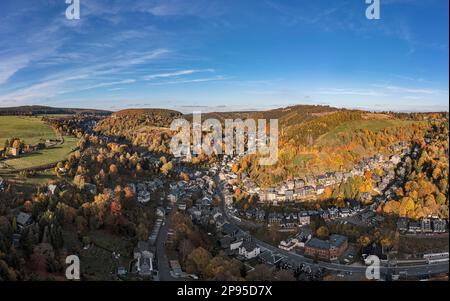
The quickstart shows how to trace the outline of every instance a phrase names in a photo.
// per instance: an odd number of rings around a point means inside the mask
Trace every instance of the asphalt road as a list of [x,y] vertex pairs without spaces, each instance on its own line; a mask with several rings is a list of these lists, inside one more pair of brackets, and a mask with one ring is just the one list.
[[160,281],[179,281],[180,279],[172,277],[170,273],[171,270],[169,264],[168,258],[166,252],[166,246],[165,246],[167,239],[169,228],[169,219],[167,218],[164,223],[161,227],[156,241],[156,255]]

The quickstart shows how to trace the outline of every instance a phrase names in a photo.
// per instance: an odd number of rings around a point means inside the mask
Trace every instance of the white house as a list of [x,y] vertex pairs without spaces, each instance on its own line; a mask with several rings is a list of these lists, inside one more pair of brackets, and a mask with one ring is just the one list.
[[260,253],[260,247],[258,247],[255,243],[245,241],[247,242],[242,243],[242,244],[239,248],[239,255],[243,256],[247,259],[251,259],[257,257]]

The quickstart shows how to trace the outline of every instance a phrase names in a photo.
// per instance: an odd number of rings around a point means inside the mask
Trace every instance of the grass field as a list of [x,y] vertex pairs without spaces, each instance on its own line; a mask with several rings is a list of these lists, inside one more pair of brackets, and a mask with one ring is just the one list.
[[25,141],[25,143],[32,144],[39,143],[41,140],[52,139],[56,138],[55,133],[52,128],[41,121],[40,117],[6,116],[0,116],[0,145],[4,146],[3,145],[6,140],[15,137],[19,138]]
[[341,125],[336,127],[327,133],[318,138],[317,143],[320,145],[331,145],[339,143],[339,134],[347,132],[349,133],[354,132],[358,130],[362,130],[367,129],[374,132],[377,132],[387,128],[394,128],[398,127],[407,126],[418,122],[416,121],[399,120],[391,119],[387,119],[385,120],[363,120],[353,121],[347,122]]
[[[47,139],[55,139],[56,137],[54,130],[48,125],[43,122],[40,117],[12,116],[0,116],[0,145],[3,145],[4,141],[13,137],[19,138],[25,141],[25,143],[34,144]],[[63,144],[41,150],[37,152],[22,156],[18,158],[9,159],[4,161],[0,165],[6,165],[8,169],[14,170],[34,167],[48,164],[63,160],[76,148],[77,139],[73,137],[65,137]]]
[[21,169],[44,165],[56,162],[63,160],[76,148],[78,139],[74,137],[64,137],[64,144],[41,150],[37,152],[17,158],[7,160],[4,162],[14,169]]

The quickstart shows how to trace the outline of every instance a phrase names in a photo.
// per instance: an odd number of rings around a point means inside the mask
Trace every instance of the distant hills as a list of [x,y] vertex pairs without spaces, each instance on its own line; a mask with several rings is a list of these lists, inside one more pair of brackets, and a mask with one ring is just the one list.
[[[202,114],[202,119],[213,118],[217,119],[222,122],[226,119],[240,119],[244,120],[248,118],[257,119],[264,119],[268,120],[273,119],[278,119],[281,127],[294,125],[308,121],[316,118],[322,116],[345,110],[323,105],[297,105],[293,106],[262,111],[244,111],[222,112],[214,112]],[[191,120],[192,116],[190,113],[189,115],[185,115],[186,119]]]
[[5,107],[0,107],[0,115],[45,115],[68,114],[90,114],[103,115],[107,116],[111,114],[111,111],[90,109],[74,108],[59,108],[44,106],[34,105],[32,106]]

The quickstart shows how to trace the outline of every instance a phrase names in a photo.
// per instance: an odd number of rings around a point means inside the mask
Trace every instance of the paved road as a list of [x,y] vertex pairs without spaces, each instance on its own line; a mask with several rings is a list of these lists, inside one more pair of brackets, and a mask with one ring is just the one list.
[[[300,266],[302,264],[307,264],[317,268],[320,267],[332,271],[346,272],[354,274],[359,274],[363,277],[365,277],[367,267],[362,265],[347,265],[324,262],[313,263],[313,260],[298,254],[283,250],[257,239],[253,236],[253,240],[261,249],[269,250],[274,253],[280,254],[281,255]],[[449,262],[443,262],[445,263],[433,264],[412,265],[397,267],[394,268],[381,265],[380,270],[380,274],[385,276],[388,272],[396,274],[403,273],[409,276],[418,276],[448,273],[449,269]],[[220,209],[227,221],[239,227],[239,226],[234,219],[229,217],[225,208],[222,187],[218,181],[217,183],[218,190],[221,200]],[[240,228],[241,231],[244,231]]]
[[171,270],[169,264],[168,258],[166,252],[166,244],[169,228],[170,227],[169,222],[170,218],[166,218],[164,223],[161,227],[157,238],[156,245],[156,256],[159,274],[160,281],[180,281],[180,279],[172,277],[170,273]]

